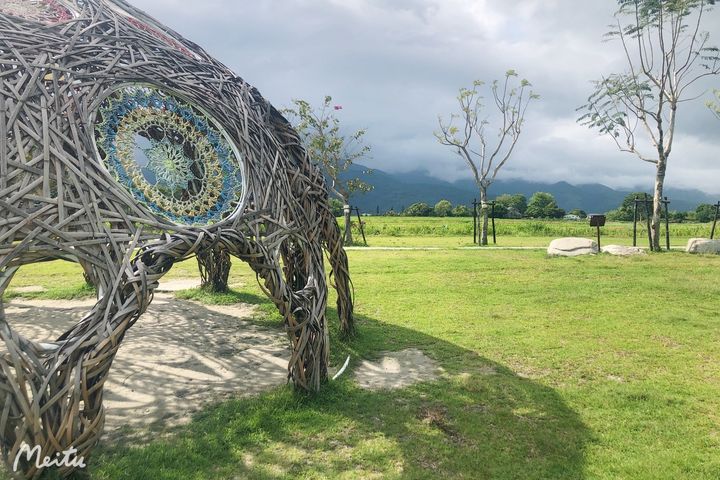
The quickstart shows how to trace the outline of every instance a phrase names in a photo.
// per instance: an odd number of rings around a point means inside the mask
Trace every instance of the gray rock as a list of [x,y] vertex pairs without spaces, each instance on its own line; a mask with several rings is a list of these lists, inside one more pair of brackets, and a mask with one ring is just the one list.
[[553,240],[550,244],[547,251],[548,255],[557,256],[564,256],[569,257],[592,254],[598,254],[598,244],[593,240],[585,238],[568,237]]
[[686,250],[688,253],[699,254],[720,254],[720,240],[717,239],[713,240],[701,238],[694,238],[689,240]]
[[622,256],[645,255],[647,254],[645,250],[639,247],[633,247],[617,245],[609,245],[602,247],[602,252],[613,255]]

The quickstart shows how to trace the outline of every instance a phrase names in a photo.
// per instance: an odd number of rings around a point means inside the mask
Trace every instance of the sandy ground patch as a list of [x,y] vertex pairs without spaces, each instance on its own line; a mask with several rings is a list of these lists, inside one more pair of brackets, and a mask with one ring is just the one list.
[[442,368],[437,365],[435,361],[426,355],[421,350],[413,348],[395,352],[385,352],[378,360],[373,362],[364,359],[355,370],[354,376],[357,383],[363,388],[372,390],[393,389],[403,388],[419,382],[434,380],[443,372]]
[[17,287],[13,289],[14,292],[22,294],[29,293],[42,293],[46,291],[46,288],[45,288],[41,286],[34,285],[30,285],[32,286]]
[[190,289],[199,288],[201,284],[200,278],[193,278],[191,279],[181,279],[165,280],[161,280],[155,292],[173,292]]
[[[281,325],[276,331],[258,327],[244,320],[252,315],[255,307],[251,305],[207,306],[189,301],[175,299],[172,295],[158,292],[148,310],[128,332],[114,362],[106,388],[106,438],[121,434],[134,436],[148,427],[164,428],[187,422],[193,413],[209,402],[215,402],[229,396],[254,394],[287,383],[287,363],[290,356],[287,337]],[[7,318],[20,333],[35,340],[52,340],[82,318],[94,304],[94,300],[60,301],[15,299],[5,304]]]

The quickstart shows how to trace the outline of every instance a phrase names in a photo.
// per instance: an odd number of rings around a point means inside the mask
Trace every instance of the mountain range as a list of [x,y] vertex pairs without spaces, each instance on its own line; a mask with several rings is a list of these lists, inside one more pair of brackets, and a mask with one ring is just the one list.
[[[385,212],[393,208],[397,213],[415,202],[424,202],[432,206],[442,199],[448,200],[454,205],[462,204],[470,206],[479,193],[471,178],[450,182],[435,178],[422,171],[398,174],[389,173],[375,168],[369,176],[362,173],[369,169],[361,165],[353,165],[345,172],[344,177],[349,178],[361,177],[375,187],[371,192],[363,194],[355,194],[350,202],[365,213]],[[533,193],[540,191],[551,193],[555,198],[559,206],[567,211],[578,208],[587,212],[603,213],[618,207],[630,190],[617,190],[601,184],[572,185],[566,182],[559,182],[550,184],[523,180],[507,180],[499,179],[489,188],[489,195],[491,199],[501,194],[523,193],[529,200]],[[667,187],[666,194],[671,202],[669,210],[684,211],[694,210],[701,203],[717,203],[720,199],[720,195],[711,195],[698,190]]]

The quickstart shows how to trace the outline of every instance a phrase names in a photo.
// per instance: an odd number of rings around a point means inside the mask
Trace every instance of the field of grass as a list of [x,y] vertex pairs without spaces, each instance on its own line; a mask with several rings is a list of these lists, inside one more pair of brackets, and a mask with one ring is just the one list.
[[[459,248],[473,245],[473,222],[471,218],[399,217],[362,217],[369,246],[393,246]],[[509,246],[546,247],[551,239],[562,237],[595,237],[596,231],[585,221],[497,219],[496,224],[497,246]],[[710,236],[711,224],[691,223],[670,224],[671,246],[684,246],[689,238]],[[631,245],[633,234],[631,222],[609,222],[601,231],[603,244]],[[638,224],[638,246],[647,246],[647,232],[645,224]],[[356,219],[352,225],[356,241],[362,241]],[[664,245],[665,231],[664,225],[661,232]]]
[[[453,250],[431,251],[379,251],[359,249],[349,252],[357,299],[358,337],[345,343],[338,340],[335,318],[332,323],[332,356],[335,366],[351,355],[353,369],[364,358],[374,359],[382,352],[414,347],[422,349],[446,370],[441,379],[397,391],[369,392],[356,387],[348,373],[315,396],[298,395],[287,386],[255,398],[226,401],[203,411],[191,423],[145,445],[107,444],[90,460],[89,479],[364,479],[368,478],[567,479],[720,479],[720,307],[719,258],[678,253],[653,254],[643,258],[591,257],[569,259],[548,257],[540,251]],[[189,290],[178,295],[203,301],[260,303],[261,323],[271,327],[279,322],[246,267],[235,265],[230,279],[237,292],[217,298]],[[23,268],[15,283],[30,285],[82,284],[80,271],[67,263]],[[186,262],[171,270],[172,277],[195,275],[195,262]]]

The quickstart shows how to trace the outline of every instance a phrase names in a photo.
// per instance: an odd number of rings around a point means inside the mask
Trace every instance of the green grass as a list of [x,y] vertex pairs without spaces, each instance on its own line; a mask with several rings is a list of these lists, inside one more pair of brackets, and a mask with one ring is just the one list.
[[96,289],[82,281],[78,282],[76,281],[66,286],[63,285],[51,286],[45,290],[29,292],[25,291],[20,292],[10,289],[4,294],[3,298],[7,300],[15,298],[55,300],[65,300],[82,299],[92,297],[96,295]]
[[[83,278],[81,267],[76,264],[63,261],[53,261],[23,266],[13,278],[10,286],[4,295],[5,299],[21,297],[26,298],[35,298],[55,300],[84,298],[95,295],[94,289],[88,286]],[[16,292],[14,288],[36,286],[41,287],[45,291],[31,292]]]
[[[374,358],[384,351],[418,347],[439,362],[447,373],[439,380],[392,392],[365,392],[351,383],[349,374],[327,386],[319,395],[296,395],[289,386],[253,398],[228,401],[203,410],[192,423],[146,445],[105,445],[90,461],[90,479],[289,479],[354,478],[633,479],[720,479],[720,284],[717,280],[720,258],[672,253],[655,254],[642,258],[593,257],[549,258],[539,251],[448,250],[438,251],[377,251],[361,249],[349,252],[357,299],[358,337],[341,343],[332,309],[331,349],[335,366],[352,354],[352,369],[364,358]],[[242,301],[261,305],[258,322],[272,326],[277,320],[248,270],[236,264],[230,277],[237,291],[220,297],[189,290],[178,295],[210,303]],[[183,277],[194,272],[194,262],[185,262],[170,274]],[[32,285],[45,281],[40,277],[28,279]]]
[[[403,217],[370,217],[363,217],[365,232],[369,245],[375,247],[389,246],[459,248],[473,245],[473,223],[471,218]],[[514,246],[546,247],[551,239],[561,237],[595,237],[596,233],[595,229],[588,226],[588,221],[498,219],[496,222],[497,246]],[[689,238],[710,236],[711,224],[684,223],[682,224],[670,224],[671,244],[675,246],[684,246]],[[601,229],[602,244],[611,244],[632,245],[632,222],[610,222]],[[647,231],[645,225],[638,224],[638,245],[647,246]],[[353,230],[356,241],[361,241],[360,231],[355,220]],[[661,231],[664,246],[665,226]]]
[[[368,237],[368,246],[372,248],[416,248],[433,249],[484,248],[473,244],[471,232],[470,236],[429,236],[424,235],[416,236],[380,236]],[[552,240],[561,236],[533,237],[506,237],[498,236],[497,243],[493,245],[491,235],[489,239],[489,247],[504,248],[508,247],[513,248],[518,247],[543,249],[547,247]],[[602,235],[601,240],[601,246],[613,244],[624,245],[628,246],[632,245],[632,237],[619,236],[621,237]],[[685,248],[690,237],[672,237],[671,245],[672,249]],[[638,238],[637,246],[648,247],[647,238]],[[597,237],[591,232],[585,232],[585,234],[576,236],[594,239]],[[351,248],[364,248],[364,246],[356,244]],[[666,248],[664,238],[661,243],[662,248]]]
[[[368,216],[362,218],[365,223],[365,234],[371,236],[473,236],[473,220],[468,217],[402,217]],[[544,219],[540,220],[522,219],[496,219],[496,228],[499,236],[542,237],[577,236],[591,235],[596,230],[588,226],[588,220],[576,221],[556,220]],[[683,237],[709,236],[711,227],[711,223],[671,223],[670,228],[672,234]],[[632,238],[632,222],[609,222],[601,230],[602,235]],[[641,237],[646,226],[642,223],[638,223],[638,235]],[[357,228],[357,220],[353,222],[354,232],[359,232]]]

